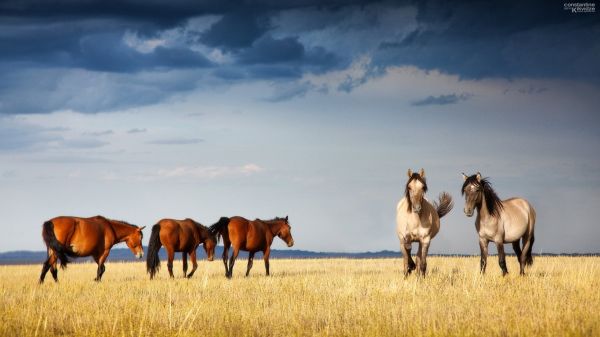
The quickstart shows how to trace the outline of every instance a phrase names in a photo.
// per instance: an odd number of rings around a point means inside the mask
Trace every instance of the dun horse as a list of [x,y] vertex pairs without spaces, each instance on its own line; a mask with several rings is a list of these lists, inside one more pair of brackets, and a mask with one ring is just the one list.
[[[147,270],[152,279],[158,271],[160,266],[159,253],[161,246],[164,246],[167,252],[168,260],[167,265],[170,277],[173,278],[173,261],[175,252],[182,252],[183,270],[184,277],[191,278],[197,269],[196,250],[199,245],[203,244],[206,253],[209,261],[213,260],[216,243],[216,239],[209,231],[207,227],[188,218],[184,220],[163,219],[153,226],[148,249],[147,264]],[[187,275],[187,256],[189,253],[192,263],[192,271]]]
[[[409,168],[408,173],[408,181],[405,188],[405,196],[401,199],[397,205],[397,232],[400,242],[400,247],[404,257],[404,275],[408,276],[414,269],[419,268],[421,275],[425,276],[427,265],[426,259],[431,239],[433,239],[440,229],[440,218],[449,213],[453,206],[452,199],[448,193],[444,192],[439,195],[439,205],[436,203],[431,204],[423,197],[427,190],[427,186],[425,178],[425,173],[422,168],[419,173],[414,173]],[[419,247],[416,256],[416,265],[411,256],[411,248],[413,242],[419,242]]]
[[[269,274],[269,263],[270,247],[275,236],[280,238],[291,248],[294,243],[291,233],[291,227],[288,221],[288,217],[269,220],[262,220],[258,219],[251,221],[239,216],[236,216],[231,218],[223,217],[216,223],[210,227],[211,232],[215,234],[217,238],[222,237],[224,244],[224,249],[222,257],[225,268],[225,275],[228,279],[232,277],[233,267],[240,250],[248,251],[249,255],[246,276],[248,276],[253,264],[253,259],[256,252],[262,251],[267,277]],[[233,245],[233,252],[227,264],[229,247]]]
[[[476,208],[478,213],[475,222],[475,226],[478,233],[481,252],[480,268],[482,273],[485,273],[487,263],[488,247],[489,242],[493,241],[497,246],[500,267],[504,276],[508,273],[505,257],[504,244],[511,242],[520,265],[520,274],[524,275],[525,266],[533,264],[532,251],[534,240],[534,229],[536,217],[535,209],[523,198],[512,198],[502,201],[496,194],[487,178],[482,179],[480,172],[468,177],[463,173],[464,182],[461,191],[465,198],[464,213],[470,218]],[[522,250],[519,244],[520,239],[523,243]]]
[[113,245],[124,241],[137,258],[143,258],[142,231],[145,226],[140,228],[123,221],[111,220],[101,216],[86,218],[62,216],[51,219],[43,224],[42,236],[46,244],[48,256],[43,266],[39,282],[43,283],[46,273],[50,270],[55,281],[58,281],[57,261],[60,260],[61,267],[65,268],[70,261],[68,257],[81,257],[92,256],[98,265],[96,281],[100,281],[105,270],[104,264]]

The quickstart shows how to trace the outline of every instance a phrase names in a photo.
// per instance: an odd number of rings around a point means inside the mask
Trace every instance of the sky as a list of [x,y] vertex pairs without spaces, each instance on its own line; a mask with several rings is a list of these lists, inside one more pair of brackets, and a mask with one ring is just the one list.
[[[597,213],[600,200],[600,24],[597,9],[588,14],[566,10],[564,1],[260,1],[55,1],[1,1],[0,6],[0,213],[0,251],[45,249],[40,233],[43,222],[58,215],[93,216],[98,214],[150,227],[162,218],[192,218],[208,226],[223,216],[239,215],[252,219],[289,215],[296,249],[347,252],[399,250],[395,220],[396,204],[403,195],[409,169],[425,168],[430,201],[446,190],[454,197],[455,209],[442,219],[440,232],[431,243],[430,253],[473,254],[480,252],[473,219],[463,215],[462,173],[488,176],[500,198],[525,197],[537,211],[535,253],[600,252],[600,226]],[[278,239],[272,247],[286,249]]]

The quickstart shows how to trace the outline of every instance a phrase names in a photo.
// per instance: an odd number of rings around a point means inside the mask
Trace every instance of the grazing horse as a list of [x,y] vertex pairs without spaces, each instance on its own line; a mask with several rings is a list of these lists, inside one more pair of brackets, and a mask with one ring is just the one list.
[[[469,217],[473,216],[474,209],[477,209],[477,216],[475,222],[475,226],[478,233],[481,253],[480,267],[481,273],[485,273],[487,263],[488,247],[489,242],[493,241],[497,246],[500,267],[504,276],[508,273],[505,257],[504,244],[511,242],[520,265],[520,274],[525,275],[525,266],[533,264],[532,252],[536,214],[534,209],[527,200],[520,198],[512,198],[502,201],[496,194],[487,178],[482,178],[479,172],[474,175],[467,176],[463,173],[464,182],[461,191],[465,198],[464,213]],[[519,244],[519,239],[523,242],[522,250]]]
[[[452,199],[448,193],[442,192],[439,197],[439,205],[436,203],[431,204],[423,197],[427,190],[427,186],[425,178],[425,173],[422,168],[419,173],[414,173],[409,169],[407,174],[409,178],[405,188],[405,196],[401,199],[397,205],[397,232],[400,242],[400,247],[404,257],[404,273],[405,277],[418,267],[421,275],[425,276],[427,265],[426,259],[431,239],[433,239],[440,229],[440,218],[449,213],[453,206]],[[416,256],[416,264],[412,259],[411,254],[412,242],[419,242],[419,247]]]
[[[231,278],[235,262],[240,250],[248,251],[249,255],[246,276],[248,276],[253,264],[253,259],[256,252],[262,251],[267,277],[269,274],[269,263],[270,247],[276,235],[286,243],[288,247],[292,247],[294,243],[291,233],[291,227],[288,221],[288,217],[282,218],[277,217],[271,220],[262,220],[258,219],[251,221],[239,216],[235,216],[231,218],[223,217],[216,223],[210,227],[210,231],[217,236],[217,240],[222,236],[224,244],[224,250],[222,256],[227,278]],[[233,252],[228,265],[227,262],[229,247],[233,245]]]
[[58,281],[57,274],[57,260],[60,260],[61,268],[65,268],[70,261],[68,257],[81,257],[92,256],[98,265],[96,281],[100,281],[105,270],[104,264],[112,247],[121,242],[125,242],[134,255],[138,258],[143,258],[142,237],[145,226],[140,228],[127,222],[108,219],[102,216],[98,216],[87,218],[64,216],[60,216],[47,221],[43,225],[42,236],[47,247],[48,259],[44,262],[39,282],[43,283],[46,273],[50,270],[55,281]]
[[[206,253],[209,261],[213,260],[215,248],[217,242],[215,236],[210,233],[207,227],[189,218],[184,220],[163,219],[153,226],[148,249],[147,260],[147,271],[152,279],[158,271],[160,266],[159,253],[161,246],[164,246],[167,252],[168,260],[167,265],[170,277],[173,278],[173,261],[175,252],[182,252],[183,270],[184,277],[191,278],[197,269],[196,250],[199,245],[203,244]],[[192,263],[192,271],[187,275],[187,256],[189,253]]]

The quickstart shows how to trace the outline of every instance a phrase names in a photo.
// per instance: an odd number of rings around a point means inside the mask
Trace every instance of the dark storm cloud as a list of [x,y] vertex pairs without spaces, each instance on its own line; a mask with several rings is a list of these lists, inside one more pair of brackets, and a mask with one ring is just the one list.
[[412,64],[424,69],[437,69],[466,78],[505,77],[546,77],[591,80],[596,82],[600,80],[600,67],[594,60],[599,58],[600,38],[600,23],[594,15],[576,15],[563,9],[564,2],[554,1],[423,1],[418,3],[417,21],[420,26],[399,40],[388,39],[382,42],[376,55],[377,61],[386,64]]
[[455,104],[461,101],[469,100],[473,96],[470,94],[465,94],[467,93],[458,95],[456,94],[451,94],[435,96],[429,96],[421,100],[415,101],[410,105],[417,106],[438,105],[442,105]]
[[[386,67],[408,65],[476,79],[491,77],[508,78],[526,77],[567,79],[600,82],[600,66],[597,61],[600,48],[600,25],[595,14],[576,14],[563,10],[563,1],[414,1],[392,2],[360,1],[199,1],[54,1],[15,1],[0,2],[0,70],[4,75],[0,80],[0,114],[37,113],[68,109],[84,112],[107,111],[157,103],[183,91],[195,89],[208,75],[227,85],[239,82],[265,79],[284,82],[300,80],[307,73],[319,74],[346,68],[365,54],[371,61],[365,77],[347,79],[332,89],[348,92],[385,72]],[[207,26],[195,29],[189,20],[209,16],[213,18]],[[162,39],[168,29],[167,42],[150,46],[142,44],[153,39]],[[141,40],[142,47],[125,40],[128,33]],[[90,88],[97,77],[107,81],[100,87]],[[82,93],[76,83],[75,76],[90,90]],[[302,92],[311,85],[301,84],[289,92]],[[297,97],[302,95],[276,94],[277,97]],[[218,60],[211,52],[216,52],[224,57]],[[176,78],[171,72],[181,70]],[[396,27],[408,27],[404,32]]]

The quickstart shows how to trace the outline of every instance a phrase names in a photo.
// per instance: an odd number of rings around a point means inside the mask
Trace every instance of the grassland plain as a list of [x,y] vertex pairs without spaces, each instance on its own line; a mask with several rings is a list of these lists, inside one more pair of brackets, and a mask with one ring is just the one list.
[[401,274],[402,261],[398,259],[271,259],[272,277],[265,277],[262,261],[256,260],[250,277],[244,278],[245,261],[239,260],[232,280],[225,279],[222,261],[202,261],[194,279],[181,279],[181,263],[175,265],[177,279],[168,279],[164,264],[157,280],[149,281],[143,263],[107,263],[107,270],[101,283],[94,282],[96,265],[92,263],[73,264],[64,272],[59,272],[60,283],[56,284],[49,278],[44,285],[37,285],[41,265],[0,266],[0,336],[11,336],[600,336],[600,257],[538,257],[526,277],[519,277],[515,257],[509,257],[509,276],[501,277],[496,257],[490,257],[487,275],[481,276],[478,271],[479,262],[477,257],[432,257],[428,259],[429,271],[425,280],[413,275],[406,279]]

